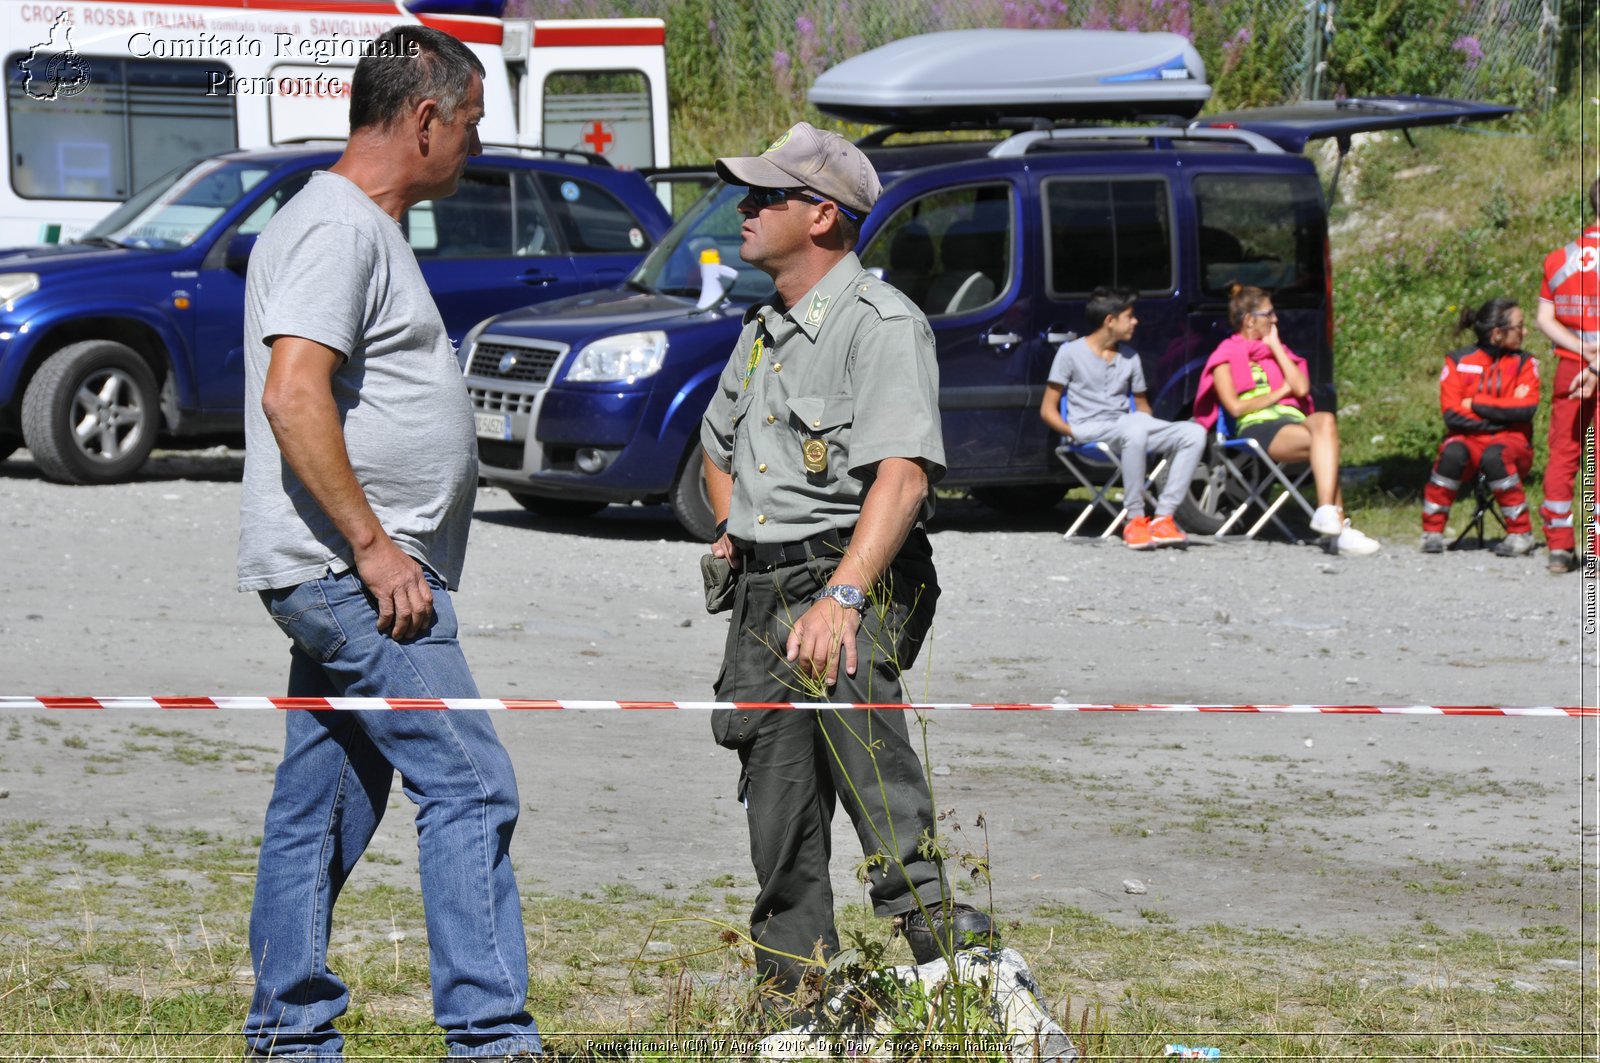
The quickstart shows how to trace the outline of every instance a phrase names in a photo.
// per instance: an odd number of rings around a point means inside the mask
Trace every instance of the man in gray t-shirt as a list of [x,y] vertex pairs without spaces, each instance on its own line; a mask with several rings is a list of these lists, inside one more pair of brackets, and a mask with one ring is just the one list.
[[[331,170],[317,173],[265,228],[251,256],[246,295],[246,449],[238,559],[239,589],[256,591],[291,644],[288,694],[301,697],[474,698],[479,694],[462,652],[450,594],[461,575],[476,486],[477,462],[473,418],[451,342],[399,223],[412,205],[453,193],[469,156],[478,154],[484,67],[459,41],[437,30],[403,25],[380,36],[353,74],[350,142]],[[540,1034],[526,1010],[527,962],[518,894],[508,851],[520,804],[510,761],[484,712],[381,710],[285,713],[286,741],[263,831],[249,936],[256,987],[244,1029],[248,1058],[339,1059],[344,1041],[333,1022],[347,1009],[349,990],[326,965],[331,909],[384,814],[395,772],[418,809],[418,846],[435,1012],[451,1058],[533,1059],[540,1051]]]
[[[1128,518],[1123,530],[1123,541],[1133,549],[1186,545],[1187,537],[1173,517],[1188,489],[1205,446],[1206,431],[1193,421],[1169,422],[1151,416],[1140,357],[1129,344],[1138,322],[1133,312],[1134,292],[1100,286],[1091,293],[1085,315],[1094,329],[1088,336],[1063,344],[1054,358],[1039,412],[1042,420],[1056,432],[1076,443],[1103,442],[1118,452]],[[1148,452],[1170,457],[1165,485],[1157,499],[1155,519],[1146,519],[1144,490]]]

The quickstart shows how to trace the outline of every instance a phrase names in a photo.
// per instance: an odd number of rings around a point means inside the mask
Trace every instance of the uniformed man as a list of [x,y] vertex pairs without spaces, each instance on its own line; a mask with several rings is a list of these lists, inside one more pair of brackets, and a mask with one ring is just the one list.
[[[708,492],[719,523],[713,551],[737,569],[731,624],[715,692],[719,701],[889,703],[902,701],[901,673],[911,669],[933,617],[939,590],[923,521],[931,514],[931,485],[945,472],[933,335],[924,316],[906,297],[864,269],[852,248],[882,188],[866,155],[842,137],[799,122],[757,157],[718,159],[721,179],[750,188],[742,202],[742,257],[774,278],[775,295],[751,309],[701,428]],[[830,825],[836,802],[844,802],[869,862],[871,895],[877,915],[894,917],[919,962],[929,962],[944,945],[990,940],[991,921],[967,905],[951,907],[940,864],[921,843],[935,832],[930,795],[901,711],[719,710],[712,719],[716,741],[738,751],[759,894],[750,920],[761,972],[781,992],[797,989],[808,958],[838,950],[829,875]]]

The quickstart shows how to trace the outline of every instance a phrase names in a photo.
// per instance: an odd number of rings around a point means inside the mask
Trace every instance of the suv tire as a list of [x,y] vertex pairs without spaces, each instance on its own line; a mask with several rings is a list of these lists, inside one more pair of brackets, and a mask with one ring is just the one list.
[[[89,340],[70,344],[49,357],[30,380],[23,398],[22,425],[24,439],[39,469],[48,480],[72,484],[104,484],[124,481],[143,465],[153,449],[159,427],[159,389],[150,366],[131,348],[109,340]],[[95,427],[87,437],[80,437],[76,427],[89,420]]]
[[539,516],[555,519],[581,519],[592,515],[607,507],[608,503],[603,501],[563,498],[539,495],[520,491],[508,491],[512,498],[527,511]]
[[697,542],[710,543],[714,537],[716,524],[706,485],[701,448],[697,440],[690,447],[680,467],[669,496],[669,504],[674,515],[680,524]]
[[1175,515],[1180,526],[1187,531],[1200,535],[1214,535],[1222,526],[1227,516],[1245,497],[1235,483],[1230,482],[1221,463],[1214,459],[1197,467],[1193,479]]

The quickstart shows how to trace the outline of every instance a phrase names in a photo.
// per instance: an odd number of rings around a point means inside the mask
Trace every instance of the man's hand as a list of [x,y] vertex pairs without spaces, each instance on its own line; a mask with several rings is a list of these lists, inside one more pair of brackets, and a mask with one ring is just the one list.
[[824,678],[828,687],[834,686],[838,678],[838,666],[842,655],[847,675],[854,676],[857,668],[856,637],[861,618],[857,610],[844,607],[831,598],[823,598],[812,605],[794,625],[787,640],[786,659],[809,678]]
[[713,556],[726,560],[732,569],[737,570],[741,566],[738,551],[734,548],[728,535],[725,533],[711,544],[711,552]]
[[1580,399],[1587,399],[1595,395],[1597,390],[1600,386],[1600,377],[1593,368],[1584,368],[1574,377],[1569,392],[1569,397]]
[[434,616],[432,592],[425,579],[423,567],[385,535],[369,549],[357,556],[357,573],[369,594],[373,596],[378,612],[377,630],[398,641],[405,641],[425,631],[432,623]]

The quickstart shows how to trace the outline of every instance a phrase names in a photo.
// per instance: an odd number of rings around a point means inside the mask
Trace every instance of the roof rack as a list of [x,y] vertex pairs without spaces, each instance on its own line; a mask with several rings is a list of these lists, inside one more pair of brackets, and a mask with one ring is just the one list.
[[614,169],[612,162],[602,156],[588,151],[539,145],[512,144],[493,142],[482,142],[481,147],[503,153],[534,155],[551,155],[574,159],[593,165]]
[[1284,154],[1284,150],[1264,136],[1242,129],[1230,128],[1218,129],[1190,126],[1153,126],[1149,127],[1078,127],[1034,130],[1018,133],[997,144],[988,154],[992,158],[1017,158],[1050,142],[1081,140],[1144,140],[1225,141],[1247,145],[1254,151],[1265,154]]

